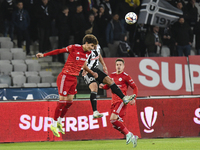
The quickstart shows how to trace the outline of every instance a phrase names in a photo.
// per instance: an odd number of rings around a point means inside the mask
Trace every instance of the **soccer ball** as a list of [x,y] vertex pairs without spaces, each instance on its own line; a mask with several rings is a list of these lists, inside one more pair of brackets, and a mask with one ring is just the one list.
[[125,20],[127,24],[132,24],[136,23],[137,19],[137,15],[133,12],[130,12],[125,15]]

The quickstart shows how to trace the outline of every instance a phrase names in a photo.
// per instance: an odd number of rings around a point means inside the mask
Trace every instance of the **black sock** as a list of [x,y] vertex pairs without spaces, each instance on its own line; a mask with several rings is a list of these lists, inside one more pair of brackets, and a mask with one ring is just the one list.
[[124,96],[125,96],[122,92],[120,88],[114,83],[110,85],[110,87],[113,93],[120,97],[122,100]]
[[90,99],[90,100],[92,107],[93,111],[96,111],[97,109],[97,101],[96,96],[97,98],[97,93],[95,92],[91,92]]

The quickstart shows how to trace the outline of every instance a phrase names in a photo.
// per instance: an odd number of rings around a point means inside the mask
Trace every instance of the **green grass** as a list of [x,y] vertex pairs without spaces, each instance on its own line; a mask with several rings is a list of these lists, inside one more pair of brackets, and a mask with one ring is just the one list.
[[[52,142],[37,142],[17,143],[1,143],[0,146],[0,150],[128,150],[133,149],[132,144],[131,142],[129,145],[125,145],[125,140],[95,140],[93,141],[72,141]],[[138,146],[135,148],[138,150],[200,150],[200,138],[196,137],[198,138],[174,138],[154,139],[139,139],[138,142]]]

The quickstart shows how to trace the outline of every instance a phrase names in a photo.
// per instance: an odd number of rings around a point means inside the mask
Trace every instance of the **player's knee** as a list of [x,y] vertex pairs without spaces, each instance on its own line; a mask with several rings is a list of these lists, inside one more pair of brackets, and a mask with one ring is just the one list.
[[114,83],[114,81],[108,76],[106,76],[103,81],[104,83],[110,85]]

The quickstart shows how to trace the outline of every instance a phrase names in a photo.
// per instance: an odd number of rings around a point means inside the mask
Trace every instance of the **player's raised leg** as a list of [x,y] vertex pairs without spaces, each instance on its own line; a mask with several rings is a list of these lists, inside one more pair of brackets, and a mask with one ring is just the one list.
[[136,95],[134,94],[129,96],[125,96],[122,92],[121,90],[109,76],[107,76],[103,79],[103,83],[108,84],[110,87],[113,93],[117,95],[118,96],[123,100],[124,104],[128,104],[130,101],[134,99]]

